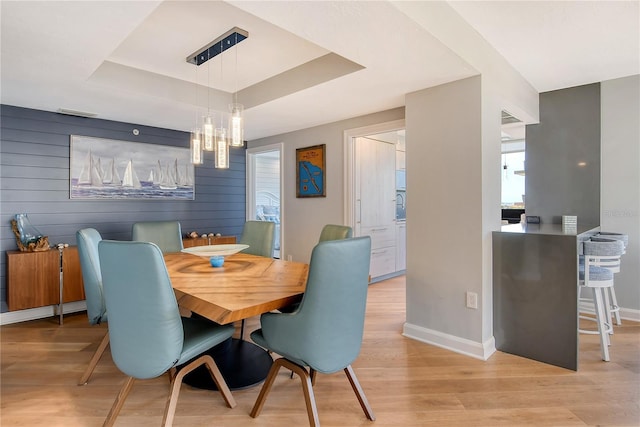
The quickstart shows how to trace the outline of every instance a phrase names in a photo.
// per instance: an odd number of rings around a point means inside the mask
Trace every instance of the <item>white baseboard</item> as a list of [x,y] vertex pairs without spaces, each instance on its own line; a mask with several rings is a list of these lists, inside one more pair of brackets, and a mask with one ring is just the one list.
[[[627,320],[631,321],[640,322],[640,310],[625,308],[620,306],[620,316],[622,320]],[[579,306],[579,311],[585,313],[591,314],[595,314],[594,304],[591,302],[580,301]]]
[[[57,316],[56,304],[51,306],[39,307],[37,308],[0,313],[0,325],[4,325],[39,319],[55,316]],[[86,310],[86,301],[77,301],[63,304],[63,313],[65,314],[77,312]]]
[[408,323],[405,323],[403,329],[403,336],[452,351],[461,354],[482,360],[487,360],[496,350],[493,336],[483,343],[481,343],[458,337]]

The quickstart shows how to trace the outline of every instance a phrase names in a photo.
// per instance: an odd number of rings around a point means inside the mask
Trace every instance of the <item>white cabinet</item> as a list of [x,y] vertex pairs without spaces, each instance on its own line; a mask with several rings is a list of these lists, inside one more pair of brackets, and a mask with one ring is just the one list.
[[402,137],[396,146],[396,172],[397,204],[397,212],[396,243],[396,271],[406,270],[406,182],[406,164],[405,141]]
[[371,264],[370,273],[372,278],[394,273],[396,268],[395,172],[396,168],[396,149],[394,144],[362,137],[356,139],[356,216],[357,220],[355,234],[359,236],[370,235],[372,240]]
[[396,230],[396,271],[406,270],[406,222],[398,222]]

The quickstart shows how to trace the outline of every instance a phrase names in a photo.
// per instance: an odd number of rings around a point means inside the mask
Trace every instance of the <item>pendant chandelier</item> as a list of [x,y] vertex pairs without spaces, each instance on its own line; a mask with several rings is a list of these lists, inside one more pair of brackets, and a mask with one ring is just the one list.
[[[201,126],[196,119],[196,127],[191,131],[190,144],[190,156],[192,164],[199,165],[204,163],[204,151],[214,151],[214,167],[219,168],[229,168],[229,147],[244,147],[243,132],[243,116],[244,106],[237,101],[238,86],[237,81],[238,64],[237,59],[237,46],[235,52],[235,61],[236,85],[233,102],[229,106],[229,113],[217,112],[220,127],[215,127],[216,119],[212,114],[210,108],[210,73],[207,69],[207,114],[202,117]],[[198,67],[211,59],[227,50],[248,37],[248,32],[237,27],[230,30],[196,52],[188,56],[186,60]],[[196,73],[196,105],[197,103],[197,71]],[[228,116],[228,123],[226,127],[224,121]]]

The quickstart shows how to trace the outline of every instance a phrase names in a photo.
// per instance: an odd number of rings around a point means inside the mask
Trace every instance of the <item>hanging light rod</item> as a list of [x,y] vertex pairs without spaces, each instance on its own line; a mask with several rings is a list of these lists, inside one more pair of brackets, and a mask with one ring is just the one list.
[[234,46],[248,37],[249,33],[246,31],[237,27],[234,27],[210,43],[190,55],[186,59],[187,62],[199,66],[230,48]]

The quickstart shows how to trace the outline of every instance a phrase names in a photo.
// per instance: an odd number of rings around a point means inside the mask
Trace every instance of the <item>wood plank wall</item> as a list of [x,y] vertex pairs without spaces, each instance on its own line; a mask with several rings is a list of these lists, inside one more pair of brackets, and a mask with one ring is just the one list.
[[[205,164],[195,168],[195,201],[123,200],[69,200],[70,135],[80,135],[144,143],[189,147],[189,134],[185,132],[106,120],[85,118],[5,105],[0,105],[0,111],[0,312],[6,312],[6,251],[18,249],[9,222],[16,213],[27,213],[31,221],[43,234],[48,235],[50,244],[62,242],[75,245],[75,231],[85,227],[94,227],[107,239],[127,240],[131,239],[131,226],[136,221],[178,219],[181,223],[183,233],[194,231],[239,236],[245,220],[246,168],[245,149],[230,149],[231,168],[225,171],[213,168],[213,153],[205,153]],[[139,135],[132,134],[134,128],[139,130]]]

